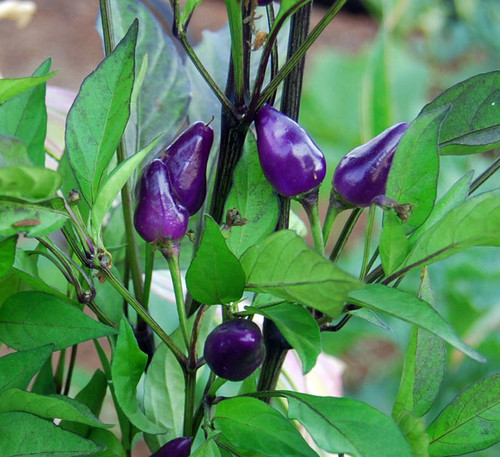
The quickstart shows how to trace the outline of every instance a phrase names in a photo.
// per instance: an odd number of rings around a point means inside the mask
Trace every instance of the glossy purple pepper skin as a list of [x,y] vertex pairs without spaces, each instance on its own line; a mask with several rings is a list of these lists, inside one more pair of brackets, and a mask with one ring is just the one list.
[[394,154],[401,139],[408,127],[408,123],[399,123],[390,127],[369,141],[351,151],[342,158],[334,172],[333,183],[334,188],[340,197],[347,203],[356,207],[369,207],[374,198],[385,193],[387,178],[391,167]]
[[193,439],[192,437],[180,437],[170,441],[165,444],[149,457],[189,457],[191,450]]
[[179,240],[185,235],[187,229],[189,216],[187,210],[176,202],[172,194],[165,164],[160,159],[155,159],[144,169],[138,183],[138,199],[134,215],[134,225],[136,230],[143,239],[150,243],[170,240],[174,241]]
[[254,322],[244,319],[234,319],[225,322],[216,327],[207,337],[204,348],[204,357],[207,364],[216,375],[222,378],[232,381],[241,381],[249,376],[262,364],[265,354],[265,347],[260,329]]
[[326,172],[326,163],[324,155],[305,130],[292,119],[265,103],[257,113],[255,119],[257,138],[257,145],[260,162],[264,173],[267,179],[280,194],[287,197],[295,197],[301,194],[307,193],[317,188],[324,179]]
[[183,131],[164,152],[161,157],[167,168],[172,190],[178,202],[187,209],[190,216],[196,213],[202,205],[206,195],[206,173],[208,160],[214,137],[214,132],[210,126],[202,122],[196,122]]

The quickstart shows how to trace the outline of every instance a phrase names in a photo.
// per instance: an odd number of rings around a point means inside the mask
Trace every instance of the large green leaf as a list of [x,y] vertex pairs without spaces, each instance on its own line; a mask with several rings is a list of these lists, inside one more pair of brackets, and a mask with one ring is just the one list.
[[287,420],[283,415],[260,400],[253,398],[247,398],[243,397],[224,400],[217,405],[214,421],[215,429],[222,431],[222,437],[227,440],[230,446],[238,449],[249,450],[261,453],[268,457],[280,457],[284,456],[295,457],[303,456],[312,457],[318,456],[307,444],[291,421]]
[[0,242],[0,277],[1,277],[8,273],[14,263],[16,246],[17,241],[17,237],[10,237]]
[[65,142],[70,166],[82,192],[82,196],[91,204],[94,200],[101,180],[119,142],[130,115],[130,101],[134,80],[134,53],[137,36],[138,23],[134,22],[127,34],[114,50],[84,81],[67,117]]
[[410,457],[411,455],[408,445],[397,426],[389,417],[365,403],[347,398],[321,397],[293,392],[278,392],[286,397],[289,404],[288,417],[302,423],[319,446],[328,452],[335,453],[347,453],[355,457]]
[[[46,84],[42,83],[32,88],[31,88],[12,98],[0,106],[0,133],[14,136],[19,138],[25,143],[30,158],[35,165],[40,166],[44,166],[45,162],[45,150],[44,145],[47,128],[47,112],[45,102]],[[47,59],[35,72],[33,77],[43,77],[49,72],[51,64],[51,59]]]
[[444,107],[418,116],[410,125],[398,146],[387,181],[386,190],[386,195],[402,204],[407,203],[414,205],[411,217],[404,223],[407,231],[414,229],[422,224],[431,213],[436,197],[439,166],[438,144],[440,123],[446,115],[448,107]]
[[46,75],[33,77],[15,78],[10,78],[0,79],[0,104],[11,98],[41,84],[42,84],[54,76],[58,72],[52,72]]
[[341,314],[349,292],[362,286],[361,282],[338,267],[309,247],[304,240],[289,230],[282,230],[267,237],[258,244],[248,249],[240,260],[247,277],[246,289],[254,291],[268,293],[292,302],[297,302],[313,308],[325,313],[334,318]]
[[441,94],[423,108],[422,113],[426,113],[442,106],[451,105],[451,110],[442,125],[440,136],[440,154],[469,154],[482,152],[496,148],[500,145],[500,71],[493,71],[474,76],[453,86]]
[[3,392],[0,396],[0,413],[12,411],[21,411],[33,414],[37,416],[49,419],[59,419],[72,421],[88,425],[94,427],[109,427],[112,425],[107,425],[101,422],[90,410],[87,406],[66,396],[60,395],[56,395],[46,396],[24,391],[17,388],[12,388]]
[[61,176],[56,172],[47,168],[24,166],[10,167],[0,168],[0,195],[20,199],[31,202],[38,202],[50,199],[54,197],[62,182]]
[[54,351],[91,339],[111,335],[117,333],[114,329],[94,320],[75,307],[52,295],[36,291],[25,291],[14,295],[7,299],[0,309],[0,337],[4,343],[17,350],[27,350],[47,344],[54,343]]
[[242,297],[245,284],[245,274],[239,261],[229,249],[219,228],[213,219],[207,216],[204,230],[199,248],[186,274],[186,283],[189,291],[194,298],[201,303],[208,304],[219,304],[232,302],[238,300]]
[[237,165],[233,179],[233,185],[226,204],[226,211],[232,208],[237,208],[246,222],[243,226],[235,226],[231,228],[231,233],[227,241],[228,245],[236,256],[241,256],[246,249],[259,241],[265,236],[273,232],[278,220],[279,207],[277,194],[264,176],[258,157],[255,138],[250,131],[246,139],[244,152]]
[[111,370],[115,396],[123,412],[127,417],[136,427],[145,432],[154,434],[165,432],[163,428],[149,420],[139,406],[137,391],[137,387],[147,364],[147,355],[140,350],[130,324],[123,318],[120,325],[120,330],[113,355]]
[[484,449],[500,441],[500,373],[485,378],[472,385],[462,392],[449,404],[443,410],[427,429],[430,439],[430,456],[437,457],[464,454]]
[[[147,69],[135,102],[132,106],[131,116],[124,135],[129,155],[143,149],[156,138],[161,137],[158,147],[164,144],[176,134],[185,119],[191,96],[190,85],[183,62],[169,34],[151,10],[146,6],[147,2],[139,2],[135,0],[111,0],[114,35],[117,39],[121,38],[135,18],[139,19],[140,26],[135,53],[136,62],[140,63],[147,56]],[[211,119],[207,117],[206,122]]]
[[104,447],[58,427],[52,422],[24,412],[0,413],[0,447],[2,457],[18,457],[22,456],[39,457],[83,457],[95,455],[104,449]]
[[11,388],[18,388],[23,389],[27,388],[31,380],[40,369],[52,353],[54,346],[51,344],[25,351],[17,352],[6,355],[0,358],[0,393]]
[[68,215],[49,206],[6,200],[0,198],[0,213],[2,216],[0,219],[0,236],[8,237],[22,232],[28,236],[40,236],[47,235],[61,228],[68,219]]
[[349,295],[349,299],[354,304],[374,310],[383,312],[397,318],[416,325],[438,336],[470,357],[478,361],[484,361],[484,357],[466,344],[459,338],[454,330],[444,318],[430,305],[426,302],[412,295],[394,288],[385,286],[378,284],[367,284],[363,289],[357,290],[353,290]]

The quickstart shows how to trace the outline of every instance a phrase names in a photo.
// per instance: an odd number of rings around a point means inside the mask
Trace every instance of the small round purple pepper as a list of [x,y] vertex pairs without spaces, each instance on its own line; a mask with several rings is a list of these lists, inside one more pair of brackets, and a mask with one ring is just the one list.
[[258,152],[261,165],[266,178],[281,195],[288,197],[293,197],[316,190],[326,175],[326,161],[322,152],[303,128],[293,120],[268,104],[264,104],[257,113],[255,119]]
[[172,194],[166,167],[164,163],[158,159],[154,159],[151,163],[147,165],[139,179],[138,186],[138,199],[134,215],[134,224],[135,228],[141,237],[148,242],[153,243],[153,242],[160,243],[168,241],[176,241],[181,239],[185,234],[187,229],[189,216],[186,209],[177,203]]
[[260,328],[253,322],[249,320],[239,318],[224,322],[215,328],[207,337],[204,348],[204,357],[207,364],[214,373],[221,378],[233,381],[241,381],[249,376],[262,364],[265,354],[265,348]]
[[168,442],[161,447],[154,453],[149,457],[189,457],[191,450],[193,439],[192,437],[181,437],[172,440]]
[[161,155],[161,159],[165,164],[167,168],[172,190],[178,202],[187,209],[190,216],[196,213],[202,205],[206,195],[206,173],[208,160],[214,137],[214,133],[212,129],[209,125],[202,122],[197,122],[192,124],[175,139]]
[[366,207],[371,205],[375,197],[385,194],[387,178],[391,167],[394,154],[401,139],[408,127],[408,123],[399,123],[390,127],[369,141],[351,151],[342,158],[334,172],[333,187],[342,200],[350,205],[357,207]]

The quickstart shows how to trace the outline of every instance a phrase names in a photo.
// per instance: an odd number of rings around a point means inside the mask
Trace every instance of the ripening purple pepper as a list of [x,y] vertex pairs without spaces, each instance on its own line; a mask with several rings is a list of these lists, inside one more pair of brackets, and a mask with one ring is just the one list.
[[154,159],[151,163],[147,165],[139,179],[138,186],[138,199],[134,215],[134,226],[141,237],[148,242],[162,242],[170,240],[175,241],[181,239],[185,234],[187,229],[189,216],[187,210],[176,202],[172,194],[166,167],[164,163],[158,159]]
[[154,453],[149,457],[187,457],[190,455],[193,438],[191,437],[181,437],[172,440],[168,442],[161,447]]
[[386,183],[396,149],[402,137],[408,128],[408,124],[403,122],[390,127],[374,138],[354,149],[342,158],[334,172],[333,187],[342,200],[355,207],[369,207],[374,198],[385,194]]
[[204,349],[204,357],[207,364],[216,375],[222,378],[232,381],[241,381],[249,376],[262,364],[265,354],[265,348],[261,331],[259,327],[253,322],[249,320],[239,318],[224,322],[215,328],[208,336],[205,342]]
[[214,133],[210,126],[202,122],[197,122],[192,124],[175,139],[161,155],[161,159],[165,164],[167,168],[172,190],[178,202],[187,209],[190,216],[196,213],[202,205],[206,195],[206,173],[209,154],[213,143]]
[[281,195],[288,197],[294,197],[315,190],[322,182],[326,173],[326,161],[322,152],[303,128],[293,120],[268,104],[264,104],[257,113],[255,119],[258,152],[261,165],[266,178]]

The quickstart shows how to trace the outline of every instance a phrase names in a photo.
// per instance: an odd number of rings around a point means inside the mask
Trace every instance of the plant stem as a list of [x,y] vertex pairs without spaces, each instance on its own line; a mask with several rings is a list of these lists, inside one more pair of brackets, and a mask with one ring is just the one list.
[[193,429],[194,413],[194,404],[196,384],[196,367],[188,367],[185,373],[185,394],[184,413],[184,417],[183,432],[186,437],[195,435],[195,430]]
[[476,191],[479,187],[483,184],[494,174],[500,169],[500,156],[484,171],[472,182],[469,191],[469,195]]
[[361,280],[366,276],[370,254],[371,240],[373,229],[375,214],[375,205],[371,205],[369,209],[367,225],[365,233],[364,251],[362,265],[360,275]]
[[355,224],[362,212],[362,208],[355,208],[351,213],[338,239],[330,255],[330,259],[332,262],[336,262],[344,248],[346,243],[349,236],[352,231]]
[[327,211],[324,222],[323,227],[323,234],[324,246],[326,247],[337,215],[341,212],[339,209],[329,204]]
[[99,0],[101,17],[101,23],[103,32],[103,36],[105,55],[109,55],[112,51],[114,46],[114,40],[112,24],[110,0]]
[[62,393],[63,395],[68,396],[71,384],[72,377],[76,360],[78,345],[73,345],[71,348],[69,365],[68,366],[68,372],[67,372],[65,384],[64,389]]
[[56,391],[59,395],[61,393],[63,386],[63,382],[65,366],[66,349],[61,349],[60,354],[58,361],[54,378],[55,380],[56,387]]
[[318,190],[316,190],[313,195],[309,194],[299,200],[305,210],[308,217],[312,235],[314,243],[315,250],[322,255],[324,255],[324,244],[321,223],[319,216],[318,201]]

